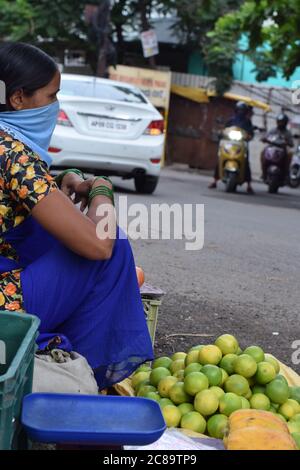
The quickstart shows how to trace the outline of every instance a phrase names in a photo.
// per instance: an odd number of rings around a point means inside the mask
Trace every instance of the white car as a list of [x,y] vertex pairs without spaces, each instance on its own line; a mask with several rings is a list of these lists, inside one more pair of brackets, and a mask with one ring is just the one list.
[[136,191],[142,193],[153,193],[157,185],[160,172],[161,160],[164,149],[164,121],[161,115],[138,88],[124,83],[88,76],[68,74],[62,74],[61,89],[59,95],[60,111],[57,123],[50,145],[49,152],[53,159],[52,170],[75,167],[99,175],[117,175],[125,179],[134,178]]

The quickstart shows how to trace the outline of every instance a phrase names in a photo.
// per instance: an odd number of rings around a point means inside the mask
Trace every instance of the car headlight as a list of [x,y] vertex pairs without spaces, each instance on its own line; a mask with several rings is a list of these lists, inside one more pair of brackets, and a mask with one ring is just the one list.
[[237,130],[231,130],[228,135],[231,140],[239,141],[243,139],[243,135],[241,131]]

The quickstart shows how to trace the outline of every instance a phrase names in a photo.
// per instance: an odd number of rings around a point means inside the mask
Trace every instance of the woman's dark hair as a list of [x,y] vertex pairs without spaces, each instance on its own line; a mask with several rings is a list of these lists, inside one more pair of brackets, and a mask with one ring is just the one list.
[[24,43],[17,42],[13,43],[6,43],[0,46],[0,81],[4,82],[6,89],[6,104],[0,104],[0,112],[3,111],[11,110],[9,99],[15,91],[22,89],[27,96],[32,96],[36,90],[44,87],[50,83],[58,69],[56,62],[48,55],[37,47]]

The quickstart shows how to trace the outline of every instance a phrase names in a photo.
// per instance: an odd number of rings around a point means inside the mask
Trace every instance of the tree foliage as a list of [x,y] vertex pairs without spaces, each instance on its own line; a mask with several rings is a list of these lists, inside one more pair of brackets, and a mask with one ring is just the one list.
[[[242,0],[166,0],[165,5],[177,12],[178,21],[175,27],[177,33],[184,41],[190,50],[195,50],[199,51],[203,58],[208,70],[208,74],[212,76],[217,77],[216,84],[217,91],[221,93],[227,88],[232,79],[232,68],[234,59],[235,45],[225,37],[226,41],[226,48],[223,47],[222,42],[213,35],[209,35],[214,29],[219,19],[226,15],[230,15],[240,7]],[[224,36],[228,35],[227,31]]]
[[[242,52],[250,57],[254,61],[257,81],[262,81],[274,75],[281,69],[285,78],[289,78],[300,63],[300,0],[252,0],[243,2],[240,8],[224,16],[218,20],[213,31],[207,34],[211,41],[209,45],[207,53],[209,60],[218,63],[226,57],[232,61],[240,50],[239,41],[243,34],[247,37],[248,45]],[[228,87],[230,83],[230,77],[228,77],[228,83],[223,85]]]
[[1,12],[0,25],[0,37],[18,41],[19,40],[35,43],[40,39],[49,39],[57,41],[59,40],[67,42],[82,42],[82,34],[86,32],[86,28],[84,23],[82,13],[86,2],[79,0],[0,0],[0,8]]
[[[209,75],[217,77],[217,91],[222,92],[229,87],[232,80],[232,67],[237,53],[241,52],[240,39],[244,34],[249,41],[242,53],[248,54],[254,62],[258,81],[275,75],[279,66],[288,79],[300,63],[300,0],[146,0],[111,0],[111,28],[118,43],[119,59],[122,63],[125,48],[124,39],[124,30],[130,28],[137,31],[151,27],[151,12],[155,11],[162,14],[176,16],[178,20],[174,27],[179,36],[190,51],[196,50],[201,53],[207,66]],[[45,49],[54,54],[61,44],[69,48],[82,48],[93,53],[96,48],[84,19],[84,10],[86,3],[100,4],[101,0],[0,0],[1,17],[0,22],[0,38],[4,39],[19,40],[39,44],[42,40]]]

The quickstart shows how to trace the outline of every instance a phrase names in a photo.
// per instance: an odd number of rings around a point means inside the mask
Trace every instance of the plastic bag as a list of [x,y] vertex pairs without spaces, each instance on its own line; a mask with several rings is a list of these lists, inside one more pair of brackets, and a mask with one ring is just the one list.
[[147,446],[125,446],[124,449],[127,450],[192,450],[196,451],[203,450],[224,450],[224,447],[222,441],[217,440],[209,438],[191,438],[185,435],[175,428],[168,428],[164,433],[160,439],[153,443]]

